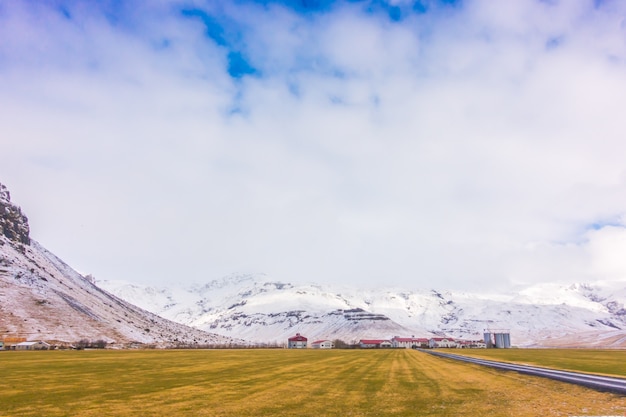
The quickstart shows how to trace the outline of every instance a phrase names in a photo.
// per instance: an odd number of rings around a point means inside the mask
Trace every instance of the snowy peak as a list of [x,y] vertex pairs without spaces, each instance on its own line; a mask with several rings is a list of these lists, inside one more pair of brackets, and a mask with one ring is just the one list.
[[156,289],[152,287],[144,287],[143,295],[139,293],[136,285],[102,281],[97,284],[119,296],[170,319],[205,330],[257,342],[279,342],[296,332],[305,333],[314,338],[344,338],[348,340],[374,336],[380,333],[391,335],[410,331],[383,314],[368,312],[366,303],[355,304],[337,292],[329,291],[318,285],[296,285],[268,280],[261,276],[261,280],[239,279],[229,279],[226,285],[193,286],[186,290],[175,288]]
[[253,274],[232,274],[217,280],[213,280],[197,288],[199,292],[205,292],[224,288],[244,285],[245,283],[252,284],[264,276],[260,274],[257,275]]
[[514,344],[522,346],[573,346],[626,347],[626,286],[623,282],[565,285],[547,283],[523,288],[514,293],[490,294],[394,288],[368,290],[339,286],[277,282],[262,274],[236,274],[190,287],[159,288],[116,281],[101,281],[94,285],[94,280],[82,276],[36,242],[30,239],[28,221],[20,208],[11,203],[9,191],[0,183],[0,332],[46,340],[76,341],[83,338],[167,345],[237,343],[243,339],[254,342],[281,342],[299,332],[313,339],[341,339],[347,342],[414,335],[420,337],[442,335],[476,340],[481,339],[484,329],[510,329]]
[[[544,284],[526,288],[514,293],[488,295],[463,292],[417,291],[396,288],[392,289],[365,290],[343,287],[273,282],[266,277],[247,277],[214,281],[208,285],[184,289],[171,287],[159,289],[148,287],[121,285],[104,281],[98,284],[121,297],[172,320],[220,334],[260,342],[280,341],[296,333],[301,333],[313,338],[339,339],[353,341],[362,338],[389,338],[396,335],[415,335],[420,336],[443,335],[471,339],[481,339],[484,329],[510,329],[516,345],[535,346],[550,346],[566,339],[568,345],[578,344],[592,345],[601,335],[621,347],[622,340],[614,334],[624,334],[623,342],[626,347],[626,311],[622,300],[626,299],[625,287],[580,284],[567,286],[552,284]],[[585,338],[574,338],[575,334],[586,334]]]

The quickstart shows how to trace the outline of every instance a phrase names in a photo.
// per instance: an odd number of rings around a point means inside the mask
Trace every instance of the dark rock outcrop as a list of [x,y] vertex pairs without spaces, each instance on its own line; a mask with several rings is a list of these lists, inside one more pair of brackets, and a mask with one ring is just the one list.
[[0,183],[0,234],[7,237],[11,241],[28,245],[30,245],[29,226],[27,217],[22,212],[20,208],[11,203],[10,198],[10,194],[6,187]]

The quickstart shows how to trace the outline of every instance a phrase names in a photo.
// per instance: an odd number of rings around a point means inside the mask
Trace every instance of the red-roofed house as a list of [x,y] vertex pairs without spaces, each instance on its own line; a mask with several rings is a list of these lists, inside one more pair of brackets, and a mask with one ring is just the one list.
[[316,341],[311,344],[311,348],[316,349],[333,349],[335,346],[333,342],[329,340],[319,340],[317,341]]
[[429,347],[432,348],[456,348],[457,344],[453,338],[446,337],[442,338],[440,337],[437,337],[429,339]]
[[411,348],[415,349],[416,348],[423,348],[428,347],[430,341],[426,338],[417,338],[413,337],[407,338],[403,338],[395,336],[391,341],[394,348],[407,348],[407,349]]
[[477,340],[479,341],[465,340],[457,340],[457,347],[460,348],[486,348],[486,343],[483,341]]
[[299,333],[298,333],[294,336],[288,339],[288,348],[293,349],[303,349],[307,348],[307,338],[303,336]]
[[377,339],[373,340],[361,339],[359,342],[360,347],[363,348],[388,348],[392,347],[392,343],[388,340],[383,340]]

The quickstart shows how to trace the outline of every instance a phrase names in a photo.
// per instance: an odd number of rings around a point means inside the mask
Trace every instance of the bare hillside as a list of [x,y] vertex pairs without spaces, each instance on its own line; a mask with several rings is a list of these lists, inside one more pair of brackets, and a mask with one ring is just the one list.
[[232,339],[185,326],[157,316],[118,298],[93,284],[91,280],[82,276],[38,243],[30,239],[27,219],[20,209],[11,203],[9,194],[5,187],[0,184],[0,338],[17,337],[33,340],[57,341],[71,343],[82,339],[95,340],[101,339],[111,343],[123,344],[135,343],[171,346],[182,344],[202,344],[231,343]]

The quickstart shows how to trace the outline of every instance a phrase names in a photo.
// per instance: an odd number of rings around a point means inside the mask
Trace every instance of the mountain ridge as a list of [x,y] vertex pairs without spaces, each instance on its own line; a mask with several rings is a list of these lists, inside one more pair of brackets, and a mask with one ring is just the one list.
[[102,340],[122,347],[135,344],[168,347],[187,345],[196,346],[201,345],[239,343],[243,342],[176,323],[135,306],[96,286],[92,278],[82,276],[59,258],[30,237],[30,230],[27,218],[18,207],[11,202],[8,190],[0,183],[0,340],[20,339],[54,341],[63,344],[75,343],[81,340]]
[[390,338],[394,336],[450,336],[467,339],[481,339],[484,329],[510,329],[514,345],[531,347],[570,346],[585,346],[626,347],[626,311],[622,300],[626,299],[626,288],[620,284],[574,284],[570,285],[542,284],[528,287],[516,292],[489,295],[476,293],[429,290],[414,290],[385,288],[366,290],[341,286],[276,282],[263,275],[234,275],[203,285],[193,285],[189,287],[155,287],[123,282],[99,281],[98,285],[119,296],[171,320],[232,337],[240,337],[255,342],[279,342],[296,333],[301,333],[317,339],[336,338],[351,342],[364,338]]
[[345,286],[291,283],[276,281],[262,274],[236,274],[187,287],[173,286],[163,288],[117,281],[95,281],[93,277],[81,275],[30,237],[28,218],[11,202],[8,190],[0,183],[0,335],[70,342],[85,338],[101,339],[120,344],[149,344],[162,347],[186,345],[197,346],[211,344],[281,343],[296,333],[306,334],[312,339],[341,339],[349,343],[364,339],[415,335],[421,337],[444,336],[480,340],[484,329],[509,329],[514,345],[544,347],[599,347],[626,348],[626,286],[623,282],[565,285],[548,283],[522,288],[516,292],[493,294],[430,290],[411,290],[398,288],[360,289]]

